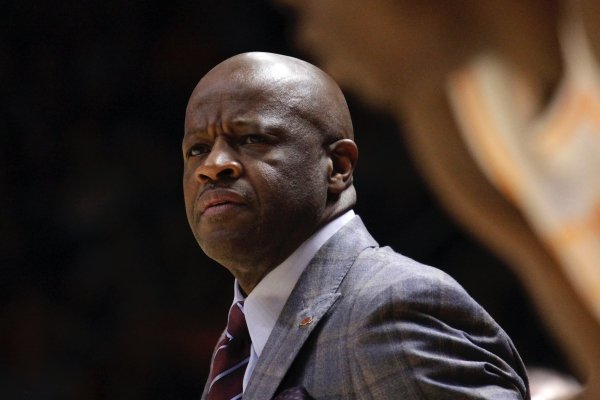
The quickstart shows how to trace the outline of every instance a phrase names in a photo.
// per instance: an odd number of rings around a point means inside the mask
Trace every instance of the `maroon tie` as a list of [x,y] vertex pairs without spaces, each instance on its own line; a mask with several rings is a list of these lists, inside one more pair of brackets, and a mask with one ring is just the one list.
[[224,336],[217,345],[212,363],[209,382],[208,400],[228,400],[239,399],[242,397],[243,385],[243,378],[249,359],[251,342],[243,311],[243,300],[232,305],[229,314],[227,327]]

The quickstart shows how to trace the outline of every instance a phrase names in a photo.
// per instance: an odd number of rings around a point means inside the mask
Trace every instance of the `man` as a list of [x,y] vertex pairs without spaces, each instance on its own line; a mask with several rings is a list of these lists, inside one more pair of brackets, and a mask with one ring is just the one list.
[[[352,176],[358,155],[347,105],[338,86],[324,72],[301,60],[275,54],[247,53],[227,59],[203,77],[192,93],[186,112],[183,144],[184,166],[184,194],[188,220],[202,251],[228,269],[236,279],[228,326],[217,347],[203,399],[216,399],[229,389],[228,398],[257,399],[269,399],[286,392],[318,399],[387,398],[416,399],[512,399],[529,398],[527,378],[521,361],[509,338],[493,320],[456,282],[440,271],[379,247],[352,209],[356,199]],[[249,333],[250,344],[242,337]]]

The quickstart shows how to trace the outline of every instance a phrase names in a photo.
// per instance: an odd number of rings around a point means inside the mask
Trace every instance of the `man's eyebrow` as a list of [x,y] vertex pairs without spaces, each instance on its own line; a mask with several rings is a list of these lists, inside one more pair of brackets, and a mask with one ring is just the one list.
[[271,118],[255,118],[243,116],[239,116],[232,119],[229,124],[231,128],[236,129],[254,130],[257,132],[263,132],[273,134],[280,134],[285,128],[279,120]]
[[[251,130],[268,132],[272,134],[278,134],[284,128],[278,124],[272,123],[274,121],[264,121],[256,120],[251,117],[247,117],[242,115],[231,119],[227,124],[229,127],[227,135],[233,135],[242,134],[242,130],[246,131]],[[194,127],[184,132],[183,143],[194,138],[200,139],[203,138],[208,138],[210,135],[205,127]]]
[[238,116],[240,117],[233,117],[230,123],[233,127],[243,127],[241,128],[248,127],[257,127],[260,125],[248,118],[243,116]]

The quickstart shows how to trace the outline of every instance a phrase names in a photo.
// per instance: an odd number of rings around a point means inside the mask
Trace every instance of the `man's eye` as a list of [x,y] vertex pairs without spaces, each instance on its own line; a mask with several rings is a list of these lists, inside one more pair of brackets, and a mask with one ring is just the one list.
[[267,141],[266,140],[263,136],[259,135],[246,135],[242,137],[241,142],[243,144],[255,144],[264,143]]
[[207,153],[210,152],[210,147],[206,145],[198,144],[193,146],[188,150],[187,156],[188,154],[188,157],[193,157],[202,155]]

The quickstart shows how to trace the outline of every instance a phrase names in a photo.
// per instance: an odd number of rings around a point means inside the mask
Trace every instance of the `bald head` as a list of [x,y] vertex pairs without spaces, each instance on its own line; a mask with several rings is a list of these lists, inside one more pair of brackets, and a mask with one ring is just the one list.
[[297,115],[310,123],[330,141],[343,138],[353,139],[353,131],[351,119],[347,104],[340,88],[332,78],[320,69],[311,64],[296,58],[277,54],[260,52],[250,52],[234,56],[218,64],[202,78],[191,96],[202,95],[206,97],[230,95],[244,91],[244,96],[253,95],[259,98],[268,97],[279,102],[282,106],[293,110]]

